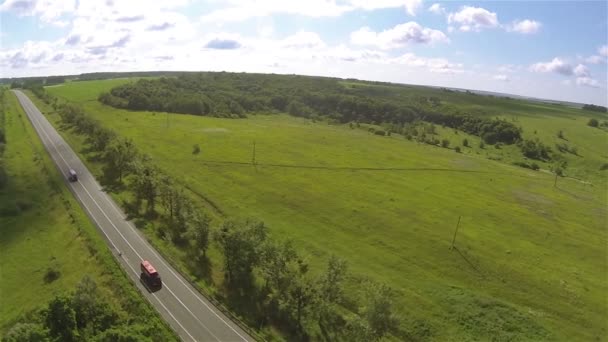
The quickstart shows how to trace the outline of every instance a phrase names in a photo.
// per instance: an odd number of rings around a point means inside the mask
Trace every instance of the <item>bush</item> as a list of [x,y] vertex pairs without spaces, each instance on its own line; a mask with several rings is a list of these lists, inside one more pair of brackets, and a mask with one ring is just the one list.
[[608,163],[604,163],[600,168],[600,171],[608,170]]
[[445,148],[448,148],[450,144],[450,141],[447,139],[443,139],[441,142],[441,146]]
[[483,141],[480,141],[479,146],[479,148],[484,149],[485,147],[485,145]]
[[558,130],[557,136],[558,138],[563,139],[564,139],[563,131],[561,129],[559,132]]
[[547,146],[546,146],[541,142],[537,139],[532,140],[525,140],[519,144],[520,149],[523,155],[529,158],[539,160],[549,160],[552,158],[550,157],[551,149]]
[[46,272],[44,276],[44,282],[48,284],[58,279],[61,275],[60,271],[57,270],[53,267],[49,267]]
[[559,144],[555,144],[556,149],[560,151],[562,153],[570,153],[576,155],[578,155],[578,151],[576,147],[571,147],[565,143],[561,144],[557,143]]
[[513,165],[519,166],[524,168],[531,169],[536,171],[540,169],[539,165],[535,163],[534,162],[529,164],[524,162],[513,162]]
[[462,145],[465,147],[469,147],[469,144],[468,139],[464,138],[466,139],[463,139]]
[[588,121],[587,125],[593,127],[598,127],[599,125],[599,123],[597,119],[593,118]]
[[454,150],[456,151],[454,152],[460,153],[461,151],[460,147],[458,146],[456,146]]
[[193,155],[197,155],[199,154],[201,150],[200,151],[200,146],[198,144],[194,144],[196,145],[193,145],[193,149],[192,153]]
[[386,132],[382,130],[375,130],[374,133],[376,135],[385,136],[386,134]]

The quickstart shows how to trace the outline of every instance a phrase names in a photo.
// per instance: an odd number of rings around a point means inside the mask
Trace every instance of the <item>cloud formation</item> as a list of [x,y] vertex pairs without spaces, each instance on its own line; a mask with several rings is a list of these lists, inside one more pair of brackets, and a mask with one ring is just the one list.
[[431,58],[419,57],[412,53],[407,53],[403,55],[390,60],[393,63],[415,67],[421,67],[425,68],[429,71],[435,73],[453,74],[460,73],[464,72],[462,64],[458,63],[450,63],[447,59],[441,58]]
[[241,47],[241,45],[238,41],[229,39],[211,39],[206,45],[205,43],[205,48],[212,49],[224,50],[228,50],[237,49]]
[[406,11],[409,15],[414,16],[415,16],[417,11],[422,5],[422,0],[404,0],[405,4]]
[[585,86],[593,88],[598,88],[600,87],[600,83],[596,80],[591,78],[592,77],[580,77],[576,78],[576,84],[580,86]]
[[440,42],[449,42],[448,37],[441,31],[429,28],[423,27],[417,23],[412,21],[404,24],[400,24],[390,29],[379,32],[372,31],[369,27],[364,27],[352,33],[350,37],[353,44],[359,45],[376,46],[382,49],[392,49],[406,46],[412,44],[430,44]]
[[526,19],[519,21],[514,21],[511,25],[507,26],[507,31],[515,32],[523,34],[532,34],[537,33],[540,29],[542,25],[540,22],[533,20]]
[[507,75],[501,74],[499,74],[492,77],[494,78],[492,79],[505,82],[509,82],[510,80],[510,79]]
[[174,24],[168,22],[164,22],[160,24],[155,24],[151,25],[146,28],[147,31],[163,31],[170,28],[174,26]]
[[7,0],[0,5],[0,12],[12,12],[19,16],[39,16],[43,23],[54,23],[61,15],[75,11],[76,7],[76,0]]
[[578,77],[589,77],[590,75],[589,69],[585,65],[579,64],[573,69],[573,71],[574,75]]
[[318,34],[314,32],[306,31],[300,31],[288,37],[287,37],[281,41],[281,46],[288,48],[300,48],[317,49],[325,47],[325,44]]
[[464,6],[460,11],[448,14],[448,24],[452,24],[457,25],[460,31],[465,32],[473,31],[478,32],[484,29],[491,28],[495,28],[499,26],[499,21],[495,12],[491,12],[483,8],[468,6]]
[[533,64],[530,68],[531,71],[536,72],[544,73],[553,72],[561,74],[567,76],[573,75],[573,70],[571,65],[565,62],[561,58],[555,57],[552,61],[548,62],[541,62]]
[[435,3],[429,7],[428,10],[430,12],[436,14],[445,14],[446,12],[445,8],[443,8],[439,3]]

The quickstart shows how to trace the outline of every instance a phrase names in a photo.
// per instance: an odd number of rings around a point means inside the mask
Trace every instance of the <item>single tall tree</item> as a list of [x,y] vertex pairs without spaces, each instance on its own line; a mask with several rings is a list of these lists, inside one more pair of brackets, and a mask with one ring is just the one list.
[[212,221],[206,213],[195,210],[193,210],[190,217],[190,222],[187,233],[193,253],[198,259],[206,257],[206,252],[209,246],[210,222]]
[[231,221],[226,221],[221,227],[217,236],[217,240],[224,255],[224,264],[228,281],[233,286],[242,288],[251,285],[253,268],[258,266],[261,260],[262,248],[267,238],[268,230],[266,226],[261,222],[247,222],[244,224],[238,224]]
[[105,176],[110,180],[121,182],[124,175],[131,170],[132,165],[137,155],[137,151],[135,146],[132,141],[133,140],[120,138],[112,141],[112,143],[107,147],[105,155],[106,166],[104,169]]

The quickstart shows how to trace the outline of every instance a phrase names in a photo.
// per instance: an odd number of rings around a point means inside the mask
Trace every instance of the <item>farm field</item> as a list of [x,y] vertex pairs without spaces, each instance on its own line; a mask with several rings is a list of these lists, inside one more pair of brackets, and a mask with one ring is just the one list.
[[[140,296],[120,271],[103,241],[68,189],[63,185],[63,177],[52,162],[14,95],[7,90],[5,96],[6,105],[3,120],[3,127],[7,142],[1,160],[7,176],[6,186],[0,189],[0,336],[5,337],[5,333],[18,321],[28,321],[36,310],[43,309],[52,298],[72,292],[86,275],[97,284],[99,292],[114,309],[128,302],[133,313],[137,312],[158,330],[157,335],[172,338],[172,333],[145,305]],[[124,315],[124,311],[117,311],[120,315]]]
[[[468,110],[483,109],[485,114],[513,120],[524,128],[524,136],[554,142],[557,131],[563,130],[570,142],[578,147],[580,156],[566,156],[569,163],[567,174],[579,179],[560,178],[556,187],[548,165],[540,162],[542,171],[530,171],[509,164],[522,159],[516,146],[479,148],[479,138],[438,127],[439,138],[448,138],[454,147],[467,137],[471,147],[462,147],[464,153],[409,141],[398,135],[386,137],[375,136],[362,129],[281,115],[251,115],[246,119],[226,119],[117,109],[103,105],[96,100],[99,93],[129,80],[74,82],[46,89],[49,93],[83,106],[87,113],[124,137],[128,137],[162,169],[191,191],[193,196],[215,213],[216,222],[224,216],[262,219],[276,237],[292,239],[313,265],[320,265],[331,252],[347,260],[352,271],[349,290],[353,291],[364,276],[385,282],[398,291],[398,312],[405,330],[417,339],[456,340],[588,340],[606,337],[608,256],[606,249],[606,175],[598,168],[606,162],[607,132],[585,125],[591,114],[563,106],[495,99],[450,93],[444,101]],[[82,139],[65,130],[63,134],[77,151],[83,147]],[[38,100],[37,104],[56,125],[60,117]],[[461,220],[454,250],[450,248],[459,216]],[[200,155],[192,154],[194,144],[200,145]],[[252,166],[254,140],[256,167]]]

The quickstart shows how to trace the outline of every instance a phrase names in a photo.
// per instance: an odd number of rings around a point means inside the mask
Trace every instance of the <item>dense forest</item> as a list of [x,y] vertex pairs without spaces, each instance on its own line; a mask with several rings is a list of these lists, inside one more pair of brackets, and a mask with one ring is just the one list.
[[341,123],[355,122],[386,125],[395,133],[403,133],[406,125],[416,121],[425,121],[461,130],[482,137],[487,144],[501,143],[512,144],[521,140],[521,129],[510,122],[463,113],[446,113],[441,111],[441,99],[434,97],[402,97],[386,91],[386,87],[382,87],[382,83],[377,83],[378,87],[345,87],[340,79],[287,75],[222,73],[189,73],[181,74],[176,77],[163,77],[156,79],[141,79],[135,82],[118,86],[105,93],[100,94],[99,100],[105,104],[119,108],[135,110],[144,110],[235,118],[242,118],[251,113],[285,112],[295,116],[317,119],[322,118]]

